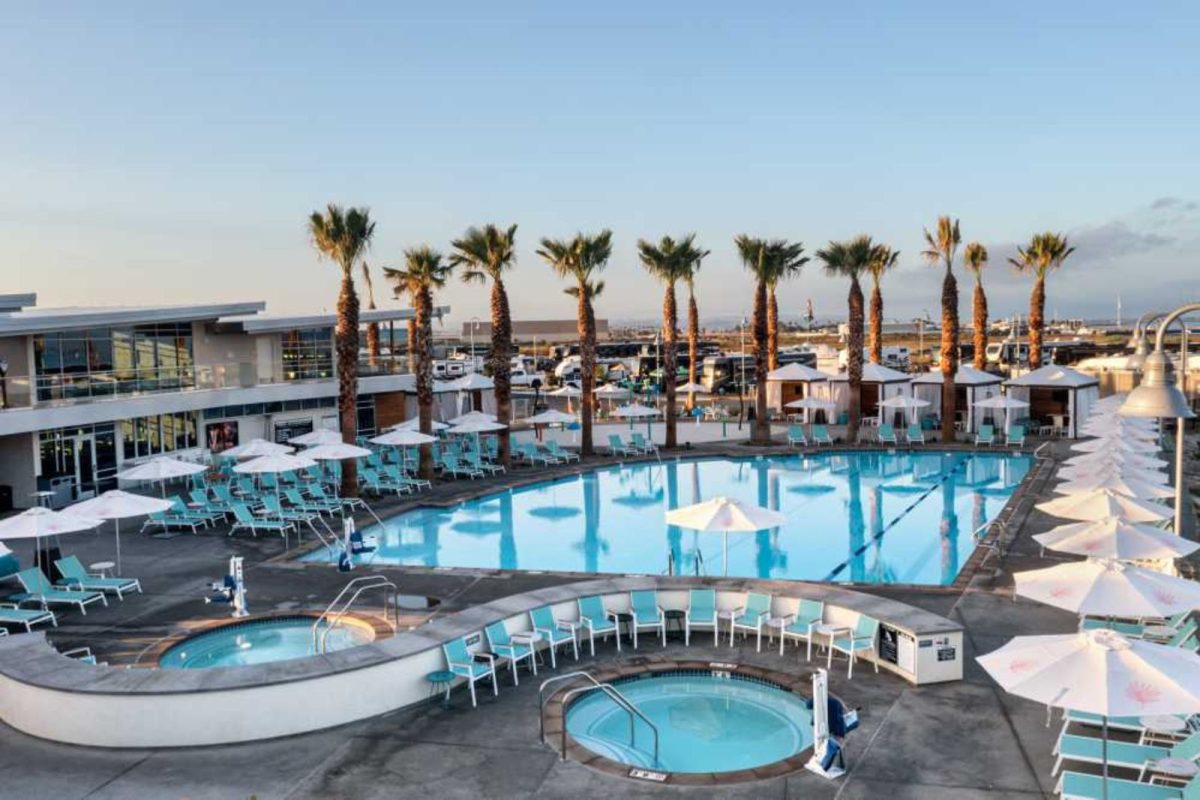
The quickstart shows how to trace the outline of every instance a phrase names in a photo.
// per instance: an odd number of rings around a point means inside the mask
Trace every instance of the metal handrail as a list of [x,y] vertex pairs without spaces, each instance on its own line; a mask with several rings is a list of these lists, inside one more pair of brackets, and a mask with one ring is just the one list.
[[[357,577],[348,582],[312,625],[312,636],[314,653],[325,653],[326,639],[329,631],[347,614],[354,603],[363,592],[379,588],[391,590],[395,623],[399,627],[398,587],[385,576],[380,574]],[[354,591],[335,614],[334,610],[350,590]],[[326,619],[328,623],[324,631],[320,631],[320,623]]]
[[[656,725],[611,684],[599,682],[587,671],[576,671],[547,679],[539,686],[539,729],[541,741],[545,741],[544,719],[545,689],[548,685],[573,678],[583,678],[589,681],[591,685],[569,690],[563,697],[564,709],[568,700],[577,694],[598,689],[602,691],[620,707],[630,714],[630,727],[631,747],[635,742],[635,716],[645,722],[650,728],[654,736],[654,765],[658,766],[659,756],[659,731]],[[566,760],[566,726],[564,718],[560,748],[561,757]]]

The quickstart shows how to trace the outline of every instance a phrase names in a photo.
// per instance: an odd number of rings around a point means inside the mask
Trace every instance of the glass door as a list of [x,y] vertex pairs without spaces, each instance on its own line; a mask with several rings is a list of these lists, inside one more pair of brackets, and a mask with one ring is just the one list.
[[74,452],[76,499],[87,499],[96,495],[96,459],[95,438],[93,434],[74,436]]

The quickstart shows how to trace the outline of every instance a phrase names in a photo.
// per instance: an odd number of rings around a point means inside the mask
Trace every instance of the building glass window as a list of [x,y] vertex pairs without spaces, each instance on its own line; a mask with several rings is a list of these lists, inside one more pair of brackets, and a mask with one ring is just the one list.
[[303,380],[326,379],[333,377],[334,350],[332,328],[311,328],[288,331],[282,334],[281,339],[282,369],[285,380]]
[[199,447],[198,434],[199,412],[179,412],[174,414],[165,414],[126,420],[121,423],[123,460],[128,460],[144,458],[173,451]]
[[359,395],[357,399],[357,436],[372,436],[376,434],[375,395]]
[[140,325],[121,328],[103,328],[42,334],[34,337],[34,370],[37,380],[38,399],[42,401],[66,400],[186,388],[194,387],[194,370],[192,329],[190,323]]
[[58,491],[58,487],[66,483],[70,488],[67,495],[55,498],[56,503],[79,499],[117,487],[116,475],[118,468],[115,427],[112,423],[47,430],[39,433],[39,489]]

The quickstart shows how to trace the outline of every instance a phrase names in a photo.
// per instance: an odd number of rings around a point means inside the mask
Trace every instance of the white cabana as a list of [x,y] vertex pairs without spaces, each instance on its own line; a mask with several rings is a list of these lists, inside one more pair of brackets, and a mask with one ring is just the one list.
[[[866,363],[863,367],[863,372],[860,396],[860,406],[862,418],[877,416],[879,401],[902,394],[908,394],[912,380],[910,375],[878,364]],[[849,373],[843,372],[828,378],[830,398],[834,403],[836,417],[849,408]]]
[[831,376],[823,372],[798,363],[791,363],[767,373],[766,386],[768,408],[776,412],[784,413],[790,402],[810,397],[828,399],[829,395],[828,382]]
[[[999,393],[1003,377],[962,365],[955,374],[956,396],[956,409],[965,421],[965,429],[970,432],[978,432],[978,427],[984,415],[975,411],[975,404]],[[912,389],[913,396],[930,402],[929,412],[941,415],[941,396],[943,377],[940,370],[919,374],[913,378]]]
[[[496,410],[495,397],[490,379],[480,376],[467,375],[462,378],[450,381],[434,381],[432,416],[433,420],[445,420],[473,410],[495,415]],[[407,418],[415,418],[419,412],[414,380],[401,385],[400,391],[404,393],[403,415]],[[477,388],[482,385],[479,378],[488,383],[487,389]]]
[[1005,382],[1009,395],[1030,403],[1029,416],[1035,419],[1062,419],[1064,435],[1074,439],[1080,434],[1081,423],[1088,419],[1093,405],[1099,400],[1099,383],[1096,378],[1065,366],[1051,364]]

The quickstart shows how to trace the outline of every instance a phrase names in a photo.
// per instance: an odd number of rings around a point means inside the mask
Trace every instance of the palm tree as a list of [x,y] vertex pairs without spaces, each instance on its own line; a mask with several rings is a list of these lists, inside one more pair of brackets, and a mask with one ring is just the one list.
[[883,299],[881,289],[881,280],[884,273],[894,268],[899,256],[899,251],[894,251],[887,245],[881,243],[873,247],[868,269],[873,281],[873,288],[869,309],[869,355],[871,363],[880,364],[882,360],[882,343]]
[[767,307],[766,314],[767,334],[768,370],[778,369],[779,328],[778,307],[776,295],[776,288],[781,281],[789,279],[798,274],[802,266],[810,260],[807,256],[800,259],[799,254],[804,248],[797,242],[796,247],[796,257],[789,261],[785,258],[777,262],[767,285]]
[[[346,208],[330,203],[324,213],[313,211],[309,218],[308,228],[312,243],[321,256],[335,262],[341,269],[342,277],[338,299],[335,332],[335,345],[339,385],[338,405],[340,426],[344,443],[354,443],[357,433],[357,391],[359,336],[359,302],[353,282],[353,270],[357,261],[369,248],[376,225],[370,218],[368,208]],[[356,463],[352,458],[342,462],[342,494],[355,497],[358,490]]]
[[695,247],[695,234],[690,234],[677,241],[666,235],[656,244],[640,239],[637,244],[639,258],[648,272],[663,283],[665,287],[663,311],[663,357],[661,367],[665,405],[665,448],[677,447],[677,416],[676,401],[677,369],[676,346],[678,331],[678,318],[675,289],[678,281],[684,280],[693,273],[694,267],[707,253]]
[[973,361],[975,369],[982,370],[986,369],[986,349],[988,341],[988,310],[987,299],[982,280],[982,274],[988,260],[988,251],[981,242],[970,242],[964,250],[964,266],[975,275],[975,283],[973,295]]
[[[701,264],[701,259],[697,259],[688,273],[684,278],[688,291],[687,328],[689,361],[688,366],[688,384],[697,384],[698,373],[699,345],[700,330],[697,304],[694,291],[695,279]],[[690,394],[689,404],[694,404]]]
[[[508,297],[502,275],[516,264],[515,235],[518,226],[514,225],[502,230],[490,224],[480,228],[470,227],[462,238],[452,242],[453,251],[449,258],[450,265],[464,267],[460,277],[466,282],[476,281],[482,283],[490,278],[492,282],[490,301],[491,311],[491,367],[496,403],[497,422],[508,426],[511,420],[511,371],[512,325]],[[510,463],[510,440],[507,428],[500,433],[498,455],[501,463],[507,467]]]
[[944,262],[945,268],[942,291],[942,320],[940,362],[943,379],[941,404],[942,426],[942,437],[944,442],[953,442],[955,437],[956,396],[954,379],[958,366],[958,348],[959,330],[957,282],[953,272],[953,261],[961,239],[958,220],[952,220],[950,216],[942,215],[938,219],[935,231],[923,230],[927,248],[922,255],[934,266]]
[[861,274],[869,268],[875,247],[870,236],[861,235],[847,241],[831,241],[827,247],[816,252],[817,258],[822,261],[826,274],[832,277],[844,277],[850,280],[848,299],[848,388],[849,396],[847,442],[857,442],[861,413],[861,397],[864,339],[864,298],[860,283]]
[[[395,295],[407,294],[414,311],[413,328],[415,336],[414,346],[416,362],[415,378],[420,432],[427,434],[432,432],[433,385],[433,352],[432,337],[433,291],[444,287],[453,270],[453,265],[444,260],[442,254],[426,245],[405,250],[405,267],[401,269],[384,268],[384,275],[393,281]],[[432,451],[430,445],[421,445],[419,473],[427,479],[433,476]]]
[[1018,248],[1018,257],[1008,259],[1020,272],[1032,272],[1036,278],[1030,299],[1029,322],[1029,365],[1032,370],[1041,367],[1041,353],[1044,324],[1045,294],[1045,279],[1050,270],[1060,267],[1076,248],[1069,246],[1067,238],[1063,233],[1045,232],[1033,236],[1026,247]]
[[[372,368],[376,367],[380,356],[380,331],[379,322],[372,321],[367,324],[367,347],[369,364]],[[362,264],[362,276],[367,289],[368,301],[368,311],[376,311],[376,306],[373,288],[373,284],[368,263],[364,260]]]
[[604,282],[595,278],[606,266],[612,251],[612,231],[606,229],[595,235],[578,234],[571,240],[542,239],[538,255],[546,261],[560,278],[575,280],[575,285],[564,291],[577,299],[577,327],[580,340],[581,384],[581,454],[587,456],[593,454],[592,421],[595,401],[594,397],[596,362],[596,328],[593,299],[603,291]]
[[767,416],[766,377],[769,365],[769,286],[796,274],[809,259],[801,256],[803,249],[802,243],[792,243],[782,239],[770,240],[753,238],[743,234],[735,237],[735,244],[745,267],[754,275],[756,282],[752,318],[752,333],[755,350],[755,418],[751,436],[751,443],[763,445],[770,444],[770,428]]

